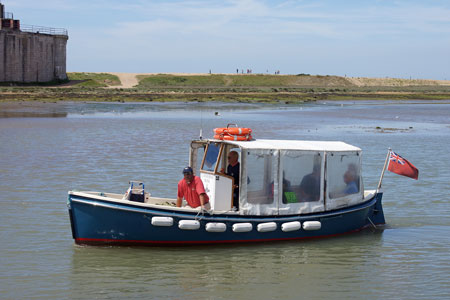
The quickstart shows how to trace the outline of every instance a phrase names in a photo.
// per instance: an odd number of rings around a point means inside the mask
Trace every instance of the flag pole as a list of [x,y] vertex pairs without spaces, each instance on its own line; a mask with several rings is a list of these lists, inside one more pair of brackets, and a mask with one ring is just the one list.
[[386,157],[385,162],[380,178],[377,189],[378,192],[381,188],[382,182],[384,175],[386,169],[388,164],[390,153],[392,149],[390,148],[388,148],[388,152]]

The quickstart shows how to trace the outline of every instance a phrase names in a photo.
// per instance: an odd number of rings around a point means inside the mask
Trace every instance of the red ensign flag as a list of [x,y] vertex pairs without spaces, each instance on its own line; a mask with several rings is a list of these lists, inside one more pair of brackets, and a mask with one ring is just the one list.
[[405,176],[410,177],[417,180],[419,172],[417,168],[407,160],[402,157],[394,152],[390,151],[388,170],[394,173]]

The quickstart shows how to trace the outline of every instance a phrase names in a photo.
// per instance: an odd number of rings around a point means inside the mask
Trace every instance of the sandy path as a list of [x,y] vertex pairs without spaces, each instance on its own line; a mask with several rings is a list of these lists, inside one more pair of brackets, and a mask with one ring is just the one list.
[[136,76],[141,74],[138,73],[110,73],[108,74],[116,75],[119,79],[121,81],[121,85],[119,86],[109,86],[109,88],[131,88],[135,86],[139,83],[138,78],[137,80]]
[[[139,81],[136,77],[138,75],[156,75],[159,73],[126,73],[112,72],[108,72],[108,74],[116,75],[119,79],[121,81],[121,85],[111,86],[107,87],[110,88],[131,88],[137,85],[138,85]],[[188,76],[199,75],[205,75],[207,74],[195,73],[165,73],[163,74],[172,75]]]

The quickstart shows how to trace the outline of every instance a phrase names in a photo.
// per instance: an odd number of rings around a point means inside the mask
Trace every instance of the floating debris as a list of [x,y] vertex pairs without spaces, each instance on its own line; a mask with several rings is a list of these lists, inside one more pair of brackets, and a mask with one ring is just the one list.
[[403,132],[409,132],[414,128],[411,126],[408,127],[410,128],[385,128],[378,126],[375,127],[376,131],[376,132],[385,133]]

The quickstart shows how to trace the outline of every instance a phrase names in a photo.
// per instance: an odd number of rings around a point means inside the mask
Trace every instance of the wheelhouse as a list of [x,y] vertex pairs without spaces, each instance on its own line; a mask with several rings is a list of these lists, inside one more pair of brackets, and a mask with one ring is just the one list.
[[[267,216],[307,214],[334,210],[359,203],[364,201],[364,191],[361,173],[361,149],[343,142],[302,141],[286,140],[263,140],[241,141],[207,140],[197,140],[191,142],[190,155],[190,164],[193,168],[195,173],[202,179],[212,207],[215,213],[222,211],[231,211],[233,203],[233,186],[239,186],[239,207],[236,213],[242,215]],[[240,182],[234,182],[233,177],[227,175],[221,171],[227,168],[229,151],[238,151],[240,166]]]

